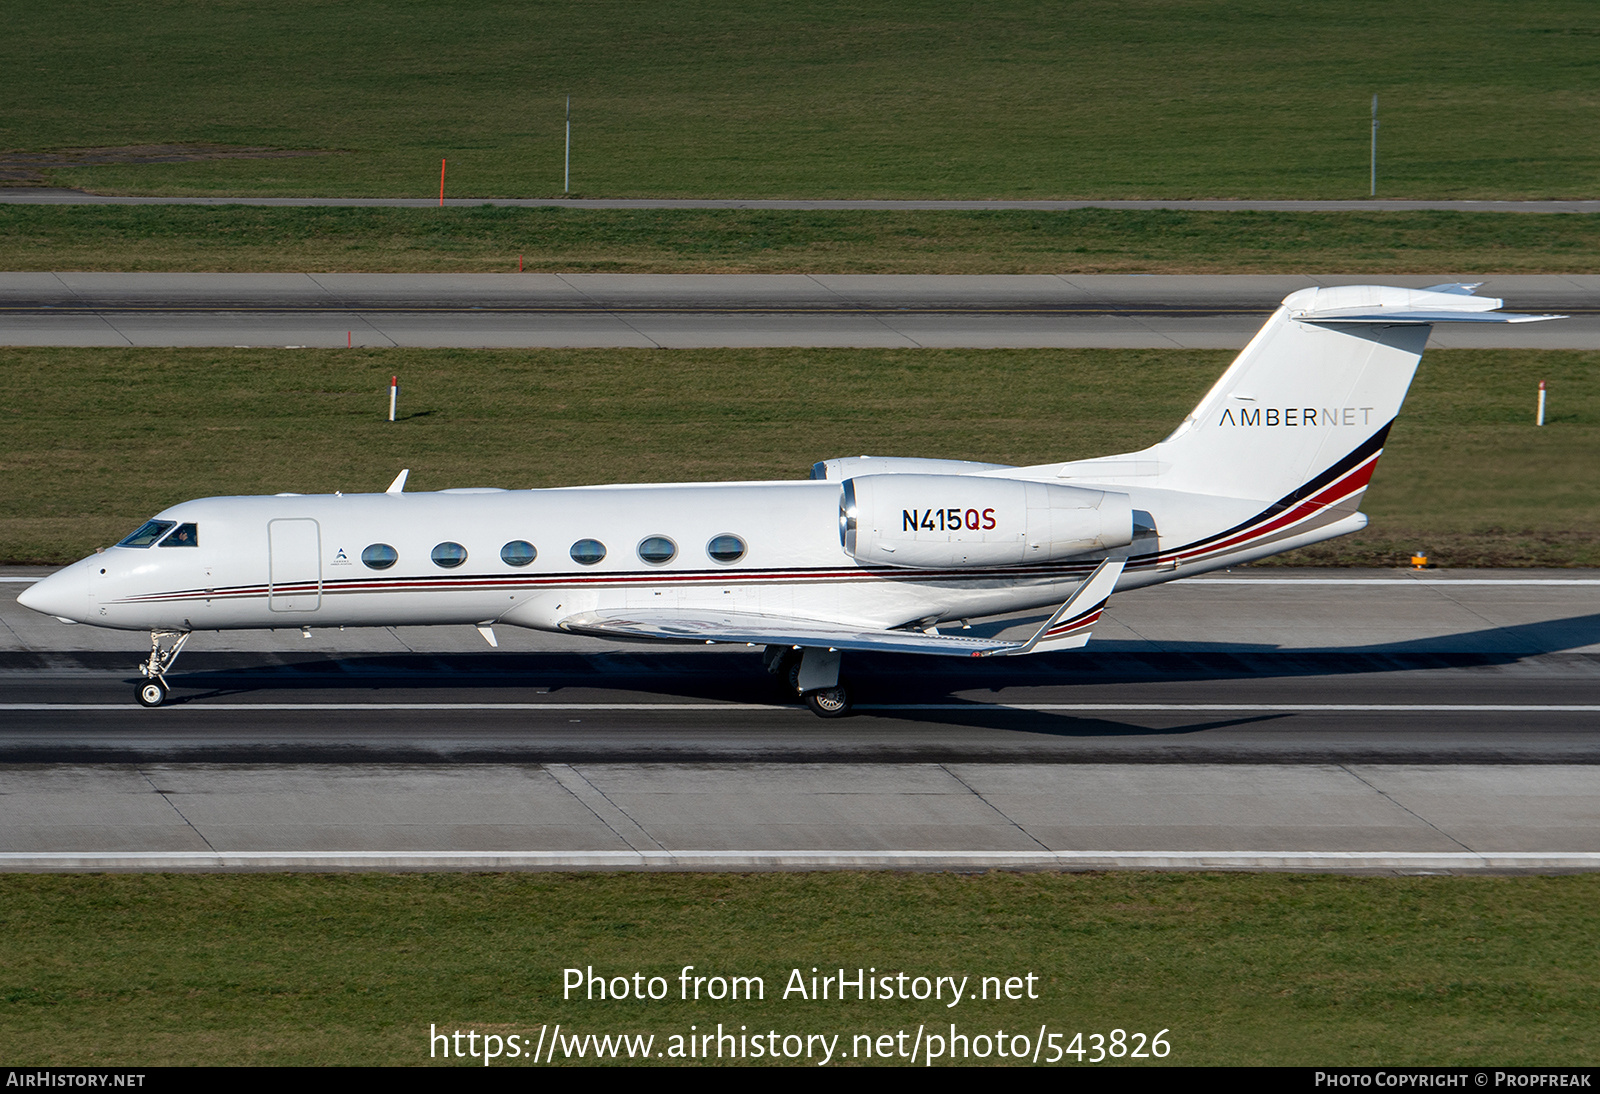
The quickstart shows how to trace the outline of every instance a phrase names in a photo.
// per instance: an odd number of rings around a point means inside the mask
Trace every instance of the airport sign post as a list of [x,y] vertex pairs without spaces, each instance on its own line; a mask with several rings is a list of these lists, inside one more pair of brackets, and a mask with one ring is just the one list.
[[1372,98],[1370,178],[1369,196],[1375,197],[1376,191],[1376,145],[1379,125],[1378,114],[1378,97],[1375,93]]

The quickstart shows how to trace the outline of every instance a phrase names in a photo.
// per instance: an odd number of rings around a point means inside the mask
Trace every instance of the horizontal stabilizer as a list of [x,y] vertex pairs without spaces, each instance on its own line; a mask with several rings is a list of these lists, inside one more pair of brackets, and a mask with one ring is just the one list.
[[1422,289],[1408,289],[1388,286],[1356,285],[1303,289],[1292,294],[1282,301],[1290,319],[1308,323],[1427,324],[1446,322],[1520,323],[1566,318],[1560,315],[1540,315],[1497,312],[1504,300],[1471,295],[1476,284],[1454,283]]
[[1495,312],[1464,312],[1382,311],[1359,314],[1296,316],[1299,321],[1323,324],[1338,323],[1359,324],[1430,324],[1445,322],[1503,323],[1525,323],[1567,318],[1564,314],[1526,314]]

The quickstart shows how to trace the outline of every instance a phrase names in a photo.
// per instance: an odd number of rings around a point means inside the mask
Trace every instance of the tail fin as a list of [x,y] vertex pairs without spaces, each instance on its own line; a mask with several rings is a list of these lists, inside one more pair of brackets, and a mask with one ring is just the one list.
[[1304,289],[1289,296],[1178,428],[1160,444],[1137,454],[1065,464],[1059,474],[1072,479],[1137,479],[1147,485],[1186,492],[1274,502],[1338,480],[1359,497],[1408,390],[1433,323],[1447,321],[1522,322],[1561,317],[1494,313],[1503,301],[1470,296],[1471,285],[1450,285],[1418,290],[1377,286],[1346,286]]

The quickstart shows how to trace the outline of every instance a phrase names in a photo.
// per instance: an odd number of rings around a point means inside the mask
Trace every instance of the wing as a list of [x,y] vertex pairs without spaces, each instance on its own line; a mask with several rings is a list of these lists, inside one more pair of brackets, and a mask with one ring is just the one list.
[[570,632],[603,637],[705,642],[786,645],[857,651],[894,652],[972,657],[1017,655],[1085,646],[1126,562],[1122,559],[1107,559],[1092,574],[1031,638],[1023,642],[893,630],[864,630],[826,622],[748,613],[685,610],[663,611],[620,609],[586,612],[561,621],[561,628]]

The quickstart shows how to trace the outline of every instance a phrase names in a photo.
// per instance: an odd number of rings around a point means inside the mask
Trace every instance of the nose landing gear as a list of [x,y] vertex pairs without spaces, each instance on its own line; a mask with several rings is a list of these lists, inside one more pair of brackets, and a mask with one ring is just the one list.
[[[165,675],[176,661],[191,633],[186,631],[158,631],[151,631],[151,655],[140,667],[139,672],[148,679],[138,690],[137,699],[142,706],[153,708],[163,705],[170,695],[170,686],[166,680]],[[169,645],[162,644],[167,640],[171,640]]]

